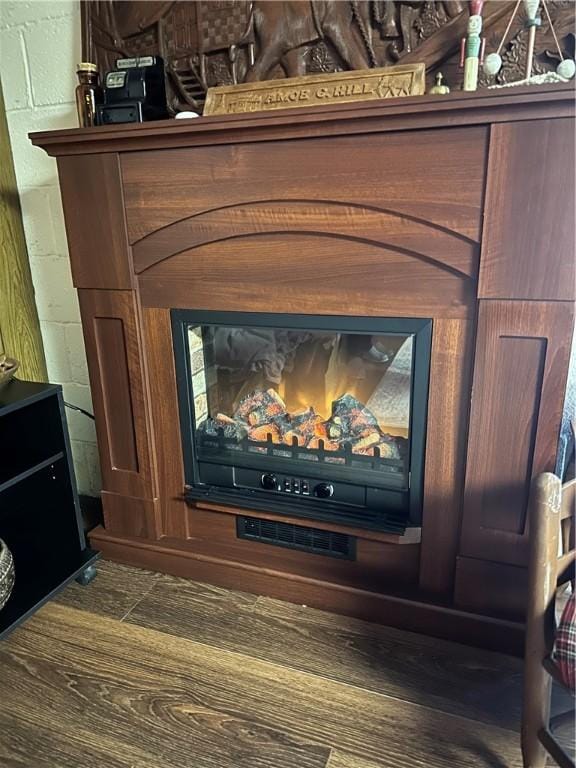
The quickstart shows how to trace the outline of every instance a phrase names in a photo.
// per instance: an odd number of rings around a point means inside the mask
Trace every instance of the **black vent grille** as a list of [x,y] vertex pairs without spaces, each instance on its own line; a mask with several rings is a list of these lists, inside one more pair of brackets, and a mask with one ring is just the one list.
[[237,516],[237,536],[241,538],[328,556],[344,559],[355,560],[355,538],[344,534],[282,522],[266,520],[261,518]]

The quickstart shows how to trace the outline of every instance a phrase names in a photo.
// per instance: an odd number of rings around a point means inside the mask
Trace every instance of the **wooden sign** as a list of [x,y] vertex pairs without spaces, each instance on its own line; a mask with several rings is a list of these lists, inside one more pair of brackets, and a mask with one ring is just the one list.
[[273,80],[210,88],[207,93],[204,115],[224,115],[306,107],[337,103],[342,104],[425,94],[425,64],[419,64],[332,73],[321,73],[293,78]]

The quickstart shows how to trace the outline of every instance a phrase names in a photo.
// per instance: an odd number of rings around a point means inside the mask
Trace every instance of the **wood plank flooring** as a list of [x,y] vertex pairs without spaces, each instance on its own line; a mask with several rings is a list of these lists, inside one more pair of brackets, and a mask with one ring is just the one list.
[[101,563],[97,579],[86,588],[74,584],[0,645],[0,766],[7,768],[442,768],[521,768],[518,731],[522,669],[518,660],[302,607],[109,563]]

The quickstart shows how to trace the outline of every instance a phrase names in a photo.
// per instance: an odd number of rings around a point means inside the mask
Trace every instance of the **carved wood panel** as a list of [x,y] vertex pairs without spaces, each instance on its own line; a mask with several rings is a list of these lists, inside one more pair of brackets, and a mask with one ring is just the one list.
[[569,360],[569,350],[566,340],[572,337],[574,310],[573,302],[488,301],[480,302],[464,500],[465,515],[463,520],[460,553],[464,556],[526,566],[528,537],[526,514],[530,482],[535,475],[545,471],[553,471]]
[[241,237],[256,237],[260,235],[296,232],[317,235],[323,234],[348,240],[351,254],[356,242],[365,242],[425,261],[434,266],[461,276],[475,279],[478,265],[478,249],[476,244],[427,222],[396,213],[358,204],[354,205],[341,202],[308,200],[282,201],[249,203],[223,207],[181,220],[153,233],[134,245],[134,267],[137,274],[144,272],[159,263],[186,250],[192,250],[200,246]]
[[89,362],[89,371],[98,435],[104,490],[130,497],[153,499],[156,495],[156,484],[152,467],[147,396],[143,367],[136,297],[132,291],[79,290],[79,298],[83,327]]
[[[469,5],[463,0],[425,0],[421,2],[384,0],[253,0],[199,0],[195,2],[101,0],[82,4],[83,59],[97,62],[102,71],[111,69],[116,59],[123,56],[162,55],[166,64],[170,104],[175,110],[186,106],[201,109],[207,87],[212,86],[321,72],[392,65],[399,62],[420,61],[426,63],[430,83],[436,70],[441,66],[453,88],[460,87],[463,78],[458,68],[460,40],[466,33]],[[521,78],[526,39],[522,11],[513,25],[503,52],[504,68],[497,78],[500,83]],[[490,51],[496,48],[515,3],[489,0],[484,5],[484,29]],[[572,3],[565,0],[549,1],[552,18],[567,55],[573,45],[574,18]],[[553,53],[554,41],[545,20],[537,38],[535,72],[553,70],[557,63]]]
[[439,267],[427,259],[363,241],[335,236],[329,233],[301,234],[294,232],[281,232],[276,234],[262,234],[219,241],[183,251],[144,271],[138,279],[142,304],[146,307],[185,308],[243,311],[318,314],[412,317],[469,317],[475,298],[475,282],[461,274]]

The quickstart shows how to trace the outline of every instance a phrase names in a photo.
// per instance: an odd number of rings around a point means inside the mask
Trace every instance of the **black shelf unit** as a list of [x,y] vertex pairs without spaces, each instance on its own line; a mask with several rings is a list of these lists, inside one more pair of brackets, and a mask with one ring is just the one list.
[[14,380],[0,390],[0,535],[14,556],[16,579],[12,593],[6,605],[0,612],[0,640],[74,578],[86,584],[95,576],[94,564],[100,555],[86,545],[73,468],[61,386]]

